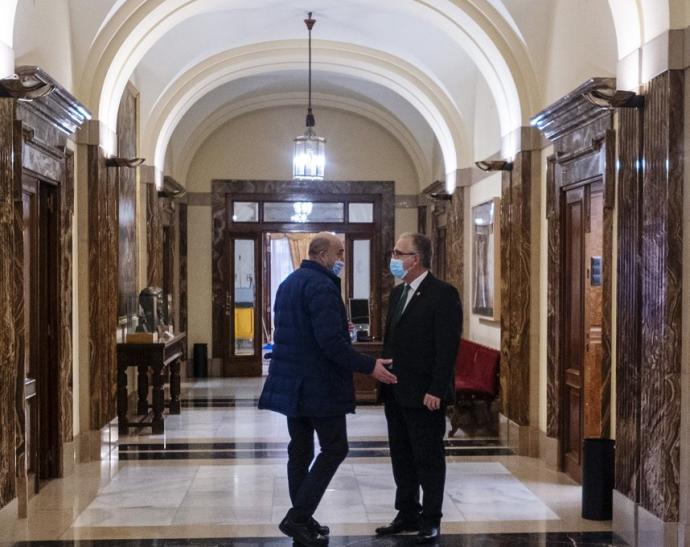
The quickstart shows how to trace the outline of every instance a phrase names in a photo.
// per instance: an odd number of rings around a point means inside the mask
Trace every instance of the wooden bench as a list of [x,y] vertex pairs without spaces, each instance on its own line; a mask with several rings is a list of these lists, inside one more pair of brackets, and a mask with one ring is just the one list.
[[456,403],[448,408],[448,414],[451,424],[449,436],[453,436],[460,427],[469,435],[473,435],[480,429],[485,429],[487,434],[498,435],[498,411],[493,404],[498,398],[500,355],[499,351],[462,338],[456,361],[455,380]]

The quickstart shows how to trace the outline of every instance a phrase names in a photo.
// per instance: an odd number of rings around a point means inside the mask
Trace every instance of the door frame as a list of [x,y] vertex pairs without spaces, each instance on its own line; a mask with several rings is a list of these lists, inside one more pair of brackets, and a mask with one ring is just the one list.
[[[372,234],[372,271],[376,273],[372,281],[372,334],[381,336],[383,331],[383,312],[387,307],[390,289],[393,285],[393,279],[387,268],[383,268],[383,254],[393,246],[395,205],[394,181],[327,181],[316,183],[309,181],[269,181],[215,180],[212,185],[213,232],[212,273],[213,295],[213,314],[212,343],[214,360],[221,358],[221,373],[225,376],[231,374],[232,366],[226,360],[227,351],[224,336],[227,332],[227,272],[226,267],[227,235],[237,236],[248,233],[283,232],[318,232],[324,230],[336,231],[356,238],[357,233],[366,238]],[[257,223],[236,223],[232,221],[232,203],[234,201],[290,201],[345,202],[344,223],[266,223],[261,217]],[[348,202],[374,202],[374,225],[348,222]],[[254,318],[259,320],[263,314],[263,303],[257,303],[262,307]],[[257,373],[261,373],[259,353],[259,365],[256,369]],[[262,236],[258,244],[264,245]]]
[[602,382],[601,413],[602,422],[599,437],[605,438],[610,435],[611,397],[611,335],[613,294],[612,289],[613,259],[613,219],[615,203],[615,133],[611,128],[612,118],[610,113],[582,126],[581,131],[589,137],[579,141],[573,138],[563,138],[555,142],[556,153],[547,159],[548,284],[547,297],[547,436],[558,439],[558,465],[560,470],[564,469],[564,434],[565,404],[563,374],[564,337],[563,244],[564,230],[563,206],[565,189],[601,179],[603,188],[603,202],[602,305],[602,351],[601,360]]

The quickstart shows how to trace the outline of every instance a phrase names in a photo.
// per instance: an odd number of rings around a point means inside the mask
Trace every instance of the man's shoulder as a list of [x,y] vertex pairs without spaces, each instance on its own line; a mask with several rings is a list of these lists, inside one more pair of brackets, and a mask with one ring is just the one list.
[[459,293],[455,286],[447,282],[436,277],[429,273],[427,276],[426,282],[428,287],[431,288],[438,293],[447,297],[452,297],[459,298]]

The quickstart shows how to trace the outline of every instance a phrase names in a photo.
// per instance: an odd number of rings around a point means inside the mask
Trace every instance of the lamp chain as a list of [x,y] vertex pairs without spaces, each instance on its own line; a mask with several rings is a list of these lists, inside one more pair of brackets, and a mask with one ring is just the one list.
[[308,12],[308,19],[303,20],[308,28],[308,111],[306,119],[306,127],[315,127],[315,119],[312,112],[311,95],[311,90],[312,72],[311,67],[312,63],[311,36],[311,32],[316,20],[312,18],[312,12]]

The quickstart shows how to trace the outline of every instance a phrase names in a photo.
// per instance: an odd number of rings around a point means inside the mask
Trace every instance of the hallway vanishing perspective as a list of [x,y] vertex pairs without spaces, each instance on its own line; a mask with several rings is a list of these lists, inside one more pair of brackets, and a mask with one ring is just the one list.
[[[690,137],[690,0],[312,0],[310,6],[293,0],[0,0],[0,547],[59,546],[290,545],[279,527],[289,506],[286,417],[256,408],[273,353],[289,346],[323,354],[288,373],[291,405],[309,382],[317,406],[358,410],[347,417],[350,450],[314,515],[331,529],[330,545],[408,546],[438,537],[444,449],[447,465],[439,545],[690,547],[690,241]],[[362,370],[392,350],[405,377],[395,389],[400,412],[384,414],[386,370],[380,362],[377,375],[350,373],[300,329],[277,342],[277,316],[315,317],[292,301],[276,314],[280,286],[310,255],[316,233],[335,246],[339,258],[318,263],[333,318],[334,345]],[[325,481],[314,480],[291,515],[292,537],[323,547],[325,537],[308,517]],[[419,536],[384,534],[418,526],[414,484],[401,469],[411,470],[430,490]],[[343,418],[308,410],[329,421],[334,447],[322,476],[330,475],[344,455]],[[396,525],[391,449],[406,511]],[[391,335],[420,296],[427,300],[416,320]],[[292,449],[305,455],[289,476],[304,476],[310,448]]]

